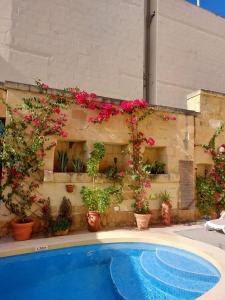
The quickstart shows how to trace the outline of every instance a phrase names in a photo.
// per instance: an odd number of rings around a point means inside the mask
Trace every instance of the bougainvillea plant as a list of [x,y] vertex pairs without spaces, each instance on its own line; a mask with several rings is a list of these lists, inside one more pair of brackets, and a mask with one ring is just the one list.
[[213,162],[213,166],[209,173],[204,177],[198,177],[197,180],[197,205],[200,211],[204,214],[210,213],[210,211],[214,210],[218,213],[223,209],[225,209],[225,144],[220,145],[217,149],[216,144],[216,138],[221,134],[225,127],[225,123],[223,123],[219,126],[210,140],[208,144],[204,144],[203,147],[207,153],[211,155]]
[[51,142],[50,137],[59,136],[64,138],[68,135],[63,129],[66,123],[66,116],[64,111],[70,104],[71,100],[65,97],[64,93],[55,95],[46,93],[48,86],[37,80],[37,84],[42,92],[40,97],[23,98],[22,105],[16,107],[12,107],[3,101],[6,107],[8,116],[6,125],[4,131],[0,138],[0,157],[2,168],[2,174],[0,192],[0,201],[3,201],[8,210],[20,218],[23,223],[28,215],[46,209],[47,200],[38,193],[38,188],[43,176],[43,159],[46,152],[56,145],[55,142]]

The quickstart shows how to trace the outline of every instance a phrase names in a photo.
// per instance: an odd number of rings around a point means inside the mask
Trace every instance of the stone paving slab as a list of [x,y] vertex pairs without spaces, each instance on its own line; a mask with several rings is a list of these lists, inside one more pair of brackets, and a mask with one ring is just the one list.
[[174,232],[180,235],[188,238],[206,243],[220,248],[224,250],[225,250],[225,235],[223,232],[217,231],[208,231],[203,227],[201,228],[197,228],[185,230],[177,231]]

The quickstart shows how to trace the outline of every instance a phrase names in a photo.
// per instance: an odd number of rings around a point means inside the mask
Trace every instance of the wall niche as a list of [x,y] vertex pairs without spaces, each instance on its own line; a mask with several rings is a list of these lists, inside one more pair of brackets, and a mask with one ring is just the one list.
[[117,166],[118,171],[124,171],[126,168],[127,164],[126,162],[128,158],[126,160],[127,154],[127,145],[115,144],[110,144],[106,143],[105,146],[105,155],[101,162],[100,163],[99,167],[99,171],[102,172],[106,171],[108,168]]
[[86,142],[84,141],[58,141],[55,149],[54,158],[54,172],[68,172],[81,173],[85,172],[87,156],[86,153],[87,153],[86,148]]
[[151,168],[152,172],[150,173],[155,174],[166,174],[168,173],[167,164],[167,158],[166,147],[145,147],[145,149],[143,155],[143,159],[145,163],[149,165],[149,171]]

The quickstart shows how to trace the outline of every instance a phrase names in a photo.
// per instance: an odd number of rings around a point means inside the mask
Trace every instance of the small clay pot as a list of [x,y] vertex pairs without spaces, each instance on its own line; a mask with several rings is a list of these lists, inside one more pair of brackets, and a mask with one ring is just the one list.
[[72,193],[74,190],[74,185],[70,184],[67,184],[66,187],[66,189],[68,193]]
[[139,214],[135,213],[134,215],[136,219],[137,227],[139,230],[143,230],[148,229],[151,216],[151,214]]
[[87,213],[87,217],[88,229],[90,232],[95,232],[99,230],[100,226],[100,213],[96,211],[90,211]]
[[14,219],[11,224],[12,224],[13,233],[14,239],[18,241],[22,241],[30,239],[32,232],[32,230],[34,222],[31,218],[26,218],[27,222],[22,224],[21,219]]

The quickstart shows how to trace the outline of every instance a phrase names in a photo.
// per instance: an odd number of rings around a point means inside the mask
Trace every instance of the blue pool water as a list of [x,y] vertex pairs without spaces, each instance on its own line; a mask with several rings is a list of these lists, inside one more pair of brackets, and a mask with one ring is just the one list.
[[188,252],[174,248],[162,246],[157,244],[135,243],[112,243],[81,246],[41,252],[10,257],[0,258],[0,300],[23,300],[27,299],[38,300],[106,300],[159,300],[196,299],[214,286],[219,281],[220,275],[217,269],[211,264],[205,260]]

